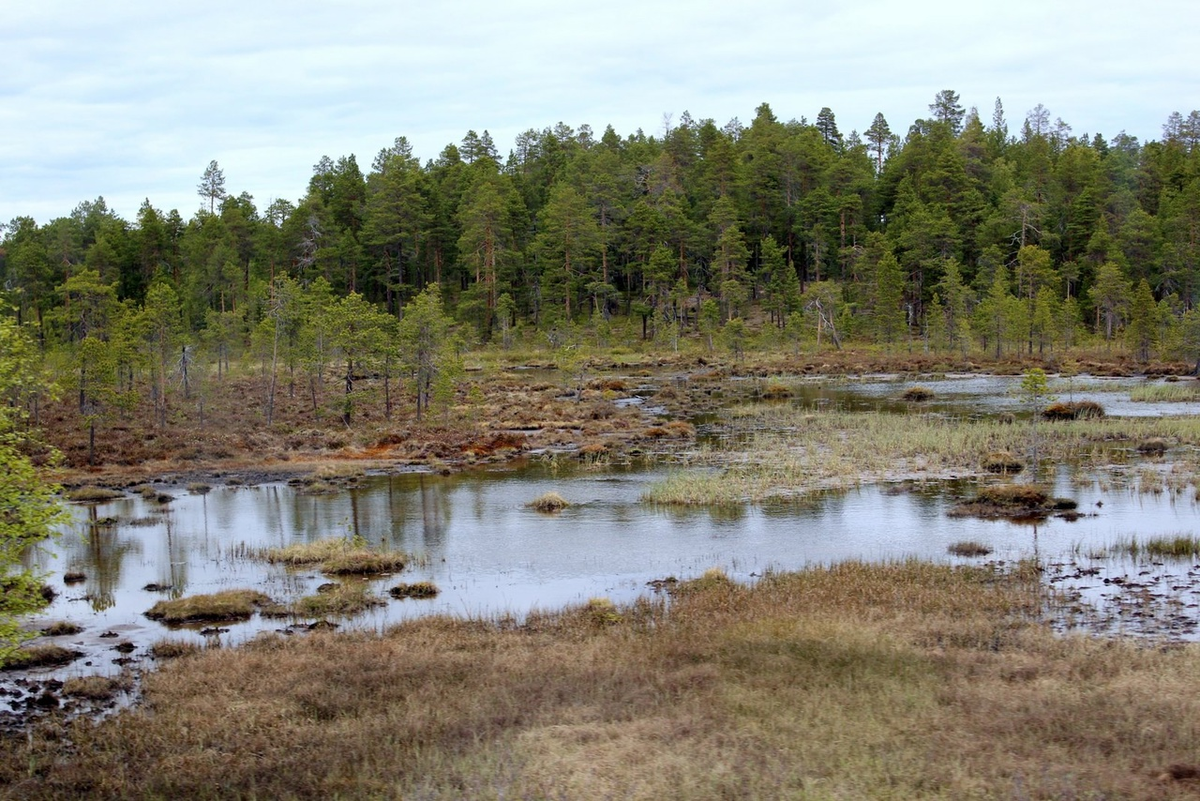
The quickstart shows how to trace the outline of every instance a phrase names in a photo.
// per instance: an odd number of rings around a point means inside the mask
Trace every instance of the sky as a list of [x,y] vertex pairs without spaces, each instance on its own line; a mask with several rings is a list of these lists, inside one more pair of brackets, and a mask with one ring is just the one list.
[[751,121],[759,104],[768,102],[778,119],[815,119],[822,106],[832,108],[841,132],[864,131],[879,111],[901,135],[943,89],[952,89],[988,123],[999,96],[1012,133],[1039,102],[1081,134],[1126,132],[1144,141],[1159,139],[1168,114],[1200,109],[1200,5],[1193,1],[1017,0],[994,4],[917,0],[682,2],[619,0],[582,4],[528,0],[389,1],[227,0],[98,3],[93,0],[0,0],[0,224],[22,215],[44,223],[102,195],[110,208],[132,222],[143,201],[190,218],[201,206],[195,189],[208,162],[218,161],[231,194],[250,193],[261,211],[276,199],[299,200],[320,157],[354,155],[365,173],[378,151],[405,135],[423,163],[471,131],[489,130],[503,158],[523,130],[589,124],[598,136],[609,123],[623,138],[639,129],[657,136],[686,110],[696,119]]

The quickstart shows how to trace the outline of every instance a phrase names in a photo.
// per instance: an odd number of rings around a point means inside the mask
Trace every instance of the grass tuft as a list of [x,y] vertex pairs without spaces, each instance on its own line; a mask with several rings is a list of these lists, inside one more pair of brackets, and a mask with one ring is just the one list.
[[67,491],[66,496],[69,501],[81,503],[102,503],[124,497],[124,493],[110,488],[91,486],[86,486]]
[[993,551],[992,547],[976,541],[967,540],[953,543],[948,547],[948,552],[953,555],[963,557],[977,557],[990,555]]
[[1051,498],[1046,491],[1034,485],[1026,484],[1002,484],[982,487],[977,494],[976,501],[1003,507],[1038,508],[1046,505]]
[[308,543],[300,543],[280,548],[269,548],[250,552],[256,557],[274,564],[282,564],[289,567],[316,566],[324,573],[332,575],[382,575],[402,571],[411,559],[410,555],[401,551],[378,551],[346,538],[331,538]]
[[56,645],[44,644],[46,645],[34,645],[18,649],[8,654],[0,665],[0,669],[7,670],[22,670],[46,667],[56,667],[66,665],[82,656],[81,652],[69,649]]
[[193,622],[219,622],[247,620],[261,606],[272,603],[271,599],[263,593],[253,590],[229,590],[212,594],[204,594],[157,602],[145,613],[146,617],[168,624],[179,624]]
[[1161,455],[1165,453],[1170,444],[1167,440],[1161,437],[1151,437],[1139,443],[1136,448],[1139,453],[1150,455]]
[[548,513],[556,513],[570,506],[570,502],[555,492],[547,492],[527,504],[527,506],[539,512]]
[[431,598],[439,594],[440,590],[433,582],[427,581],[419,581],[421,582],[402,583],[393,587],[388,591],[391,597],[399,599],[410,598],[416,599]]
[[934,391],[930,388],[925,386],[917,385],[906,388],[902,394],[902,398],[907,401],[914,402],[923,402],[931,400],[935,395]]
[[130,687],[130,680],[117,677],[92,675],[69,678],[65,681],[62,690],[64,695],[96,701],[107,700]]
[[776,377],[772,377],[767,379],[766,383],[761,392],[761,398],[768,400],[781,400],[789,398],[793,396],[793,392],[790,386],[780,378]]
[[692,595],[700,593],[710,593],[716,591],[730,591],[736,588],[736,584],[731,580],[723,569],[714,567],[707,570],[698,578],[678,582],[668,587],[668,592],[674,595]]
[[1055,421],[1096,419],[1105,417],[1105,412],[1101,404],[1090,400],[1083,400],[1070,402],[1059,402],[1052,404],[1042,411],[1042,415],[1045,419]]
[[149,649],[149,654],[156,660],[167,660],[193,656],[200,653],[203,649],[198,644],[179,640],[165,639],[155,642]]
[[300,598],[293,606],[293,613],[299,616],[310,618],[323,618],[329,616],[352,616],[371,608],[383,605],[384,601],[373,593],[367,585],[360,582],[339,583],[329,590]]
[[81,633],[84,629],[80,626],[74,623],[66,621],[57,621],[42,629],[40,633],[44,636],[50,637],[65,636],[72,636]]
[[364,576],[385,575],[401,571],[405,568],[408,558],[407,554],[400,552],[380,552],[360,549],[345,552],[322,561],[320,567],[322,572],[331,575],[345,575]]
[[973,500],[958,504],[950,510],[950,514],[956,516],[972,516],[984,518],[1009,518],[1016,519],[1045,517],[1055,512],[1068,512],[1076,507],[1077,503],[1073,499],[1052,497],[1044,490],[1031,484],[1001,484],[982,487]]
[[981,465],[988,473],[1007,474],[1020,473],[1024,468],[1024,464],[1019,458],[1009,451],[995,451],[986,455],[982,461]]

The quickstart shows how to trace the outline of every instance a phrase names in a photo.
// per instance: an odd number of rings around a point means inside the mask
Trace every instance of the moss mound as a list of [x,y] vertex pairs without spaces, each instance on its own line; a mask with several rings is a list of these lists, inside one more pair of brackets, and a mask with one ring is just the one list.
[[1069,402],[1058,402],[1050,405],[1041,413],[1044,419],[1058,421],[1101,418],[1105,416],[1105,410],[1098,402],[1087,400]]

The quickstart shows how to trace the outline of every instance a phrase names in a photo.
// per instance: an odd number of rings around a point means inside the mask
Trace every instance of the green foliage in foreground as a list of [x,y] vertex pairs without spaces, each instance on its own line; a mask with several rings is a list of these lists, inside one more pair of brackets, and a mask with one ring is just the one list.
[[17,427],[18,422],[17,407],[9,404],[32,388],[36,373],[33,346],[14,320],[0,318],[0,399],[5,402],[0,404],[0,588],[0,664],[14,652],[19,642],[28,637],[17,623],[19,616],[39,609],[46,603],[38,576],[21,566],[21,556],[26,549],[50,537],[65,513],[55,494],[56,488],[42,481],[30,459],[21,450],[23,438]]

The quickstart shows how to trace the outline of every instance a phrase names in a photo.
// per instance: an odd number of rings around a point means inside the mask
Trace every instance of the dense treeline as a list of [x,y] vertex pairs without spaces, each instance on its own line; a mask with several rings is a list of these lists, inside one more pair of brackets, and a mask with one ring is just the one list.
[[[782,121],[763,103],[748,126],[682,117],[658,136],[557,126],[521,134],[505,159],[488,134],[471,133],[422,166],[403,137],[377,154],[365,174],[354,155],[319,159],[303,198],[257,208],[251,195],[227,193],[224,174],[215,160],[200,178],[201,208],[189,220],[145,202],[133,222],[119,218],[100,198],[44,225],[22,216],[6,226],[0,263],[4,295],[44,341],[79,348],[90,336],[107,343],[124,336],[158,341],[157,371],[188,357],[173,352],[180,343],[204,344],[220,366],[230,351],[270,345],[275,363],[296,352],[310,317],[357,297],[372,328],[381,330],[431,284],[468,338],[495,342],[519,325],[554,332],[569,324],[628,317],[646,338],[755,326],[782,337],[921,343],[922,347],[1033,353],[1075,344],[1082,336],[1121,342],[1140,358],[1194,353],[1200,330],[1200,112],[1170,115],[1160,141],[1140,143],[1132,136],[1077,135],[1040,105],[1011,130],[999,98],[987,121],[946,89],[901,137],[880,114],[865,132],[843,135],[830,108],[814,121]],[[106,362],[93,352],[82,363],[123,365],[119,346]]]

